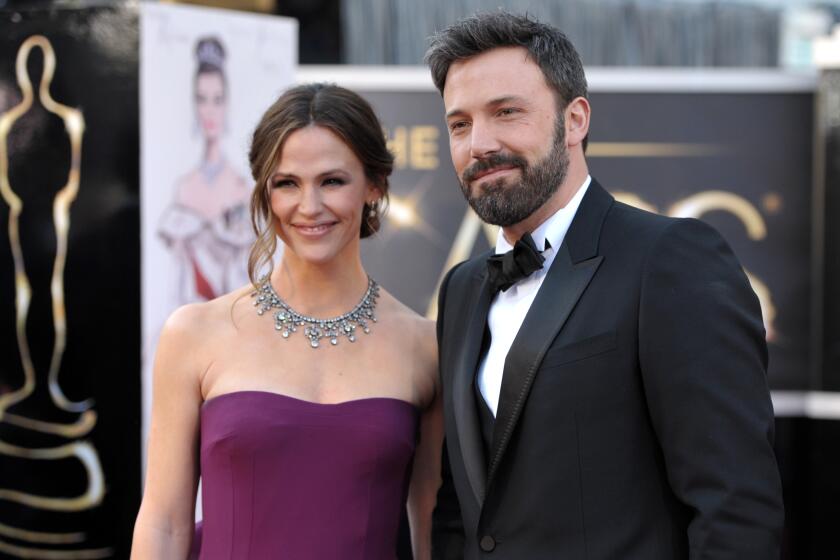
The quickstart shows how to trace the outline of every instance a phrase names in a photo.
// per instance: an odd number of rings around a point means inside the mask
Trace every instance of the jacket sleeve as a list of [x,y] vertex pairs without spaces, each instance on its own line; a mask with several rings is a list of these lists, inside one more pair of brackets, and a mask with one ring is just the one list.
[[[450,466],[446,440],[444,440],[442,454],[441,475],[442,483],[437,495],[436,506],[433,513],[432,534],[432,556],[434,560],[462,560],[464,555],[464,530],[460,507],[454,484]],[[458,267],[456,266],[449,271],[442,281],[438,297],[438,315],[436,324],[440,367],[443,367],[441,350],[444,342],[445,297],[451,276]],[[447,390],[441,377],[440,384],[443,392]]]
[[780,477],[773,449],[774,415],[766,378],[767,350],[759,303],[738,261],[723,239],[714,229],[697,220],[678,220],[663,231],[646,260],[641,290],[639,318],[639,351],[640,367],[651,419],[664,455],[670,487],[691,513],[687,534],[691,559],[733,558],[763,560],[779,558],[784,515]]

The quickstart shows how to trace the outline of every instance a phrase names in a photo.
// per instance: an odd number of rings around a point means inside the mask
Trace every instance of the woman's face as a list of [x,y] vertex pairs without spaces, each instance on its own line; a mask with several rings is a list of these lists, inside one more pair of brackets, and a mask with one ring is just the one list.
[[221,74],[217,72],[205,72],[199,74],[196,79],[195,92],[195,100],[198,122],[206,139],[217,139],[221,134],[224,126],[226,107],[225,85]]
[[380,193],[366,177],[362,163],[344,141],[326,127],[309,126],[290,133],[284,142],[279,163],[269,182],[271,208],[275,217],[276,231],[286,245],[286,251],[292,251],[298,258],[318,264],[326,264],[333,260],[358,254],[363,205],[379,199]]

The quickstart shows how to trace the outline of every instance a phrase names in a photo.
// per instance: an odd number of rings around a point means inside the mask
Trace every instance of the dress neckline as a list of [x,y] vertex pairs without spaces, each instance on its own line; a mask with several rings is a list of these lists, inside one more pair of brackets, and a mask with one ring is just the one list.
[[220,400],[225,400],[235,396],[248,396],[246,395],[272,397],[299,403],[307,406],[327,408],[335,408],[356,405],[378,401],[392,402],[409,407],[415,411],[420,413],[420,408],[413,403],[396,397],[366,397],[342,401],[334,403],[323,403],[299,398],[277,392],[261,390],[236,390],[218,395],[204,401],[201,405],[202,410],[211,403]]

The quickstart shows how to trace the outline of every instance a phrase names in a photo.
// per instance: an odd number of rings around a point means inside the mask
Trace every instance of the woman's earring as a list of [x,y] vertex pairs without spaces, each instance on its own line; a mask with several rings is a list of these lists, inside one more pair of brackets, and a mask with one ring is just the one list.
[[369,208],[368,217],[372,219],[376,217],[377,213],[378,201],[374,201],[368,204]]

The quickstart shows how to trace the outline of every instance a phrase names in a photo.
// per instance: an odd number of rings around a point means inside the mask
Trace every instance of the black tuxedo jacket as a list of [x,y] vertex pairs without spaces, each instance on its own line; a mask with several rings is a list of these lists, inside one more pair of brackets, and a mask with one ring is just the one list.
[[644,560],[711,559],[765,560],[778,558],[783,519],[780,479],[772,447],[774,419],[766,378],[767,353],[759,304],[735,256],[716,231],[698,220],[665,218],[617,202],[593,180],[506,358],[498,410],[489,453],[485,454],[473,385],[492,293],[487,289],[485,255],[460,264],[447,274],[439,294],[438,333],[446,435],[442,484],[435,513],[433,541],[435,558]]

